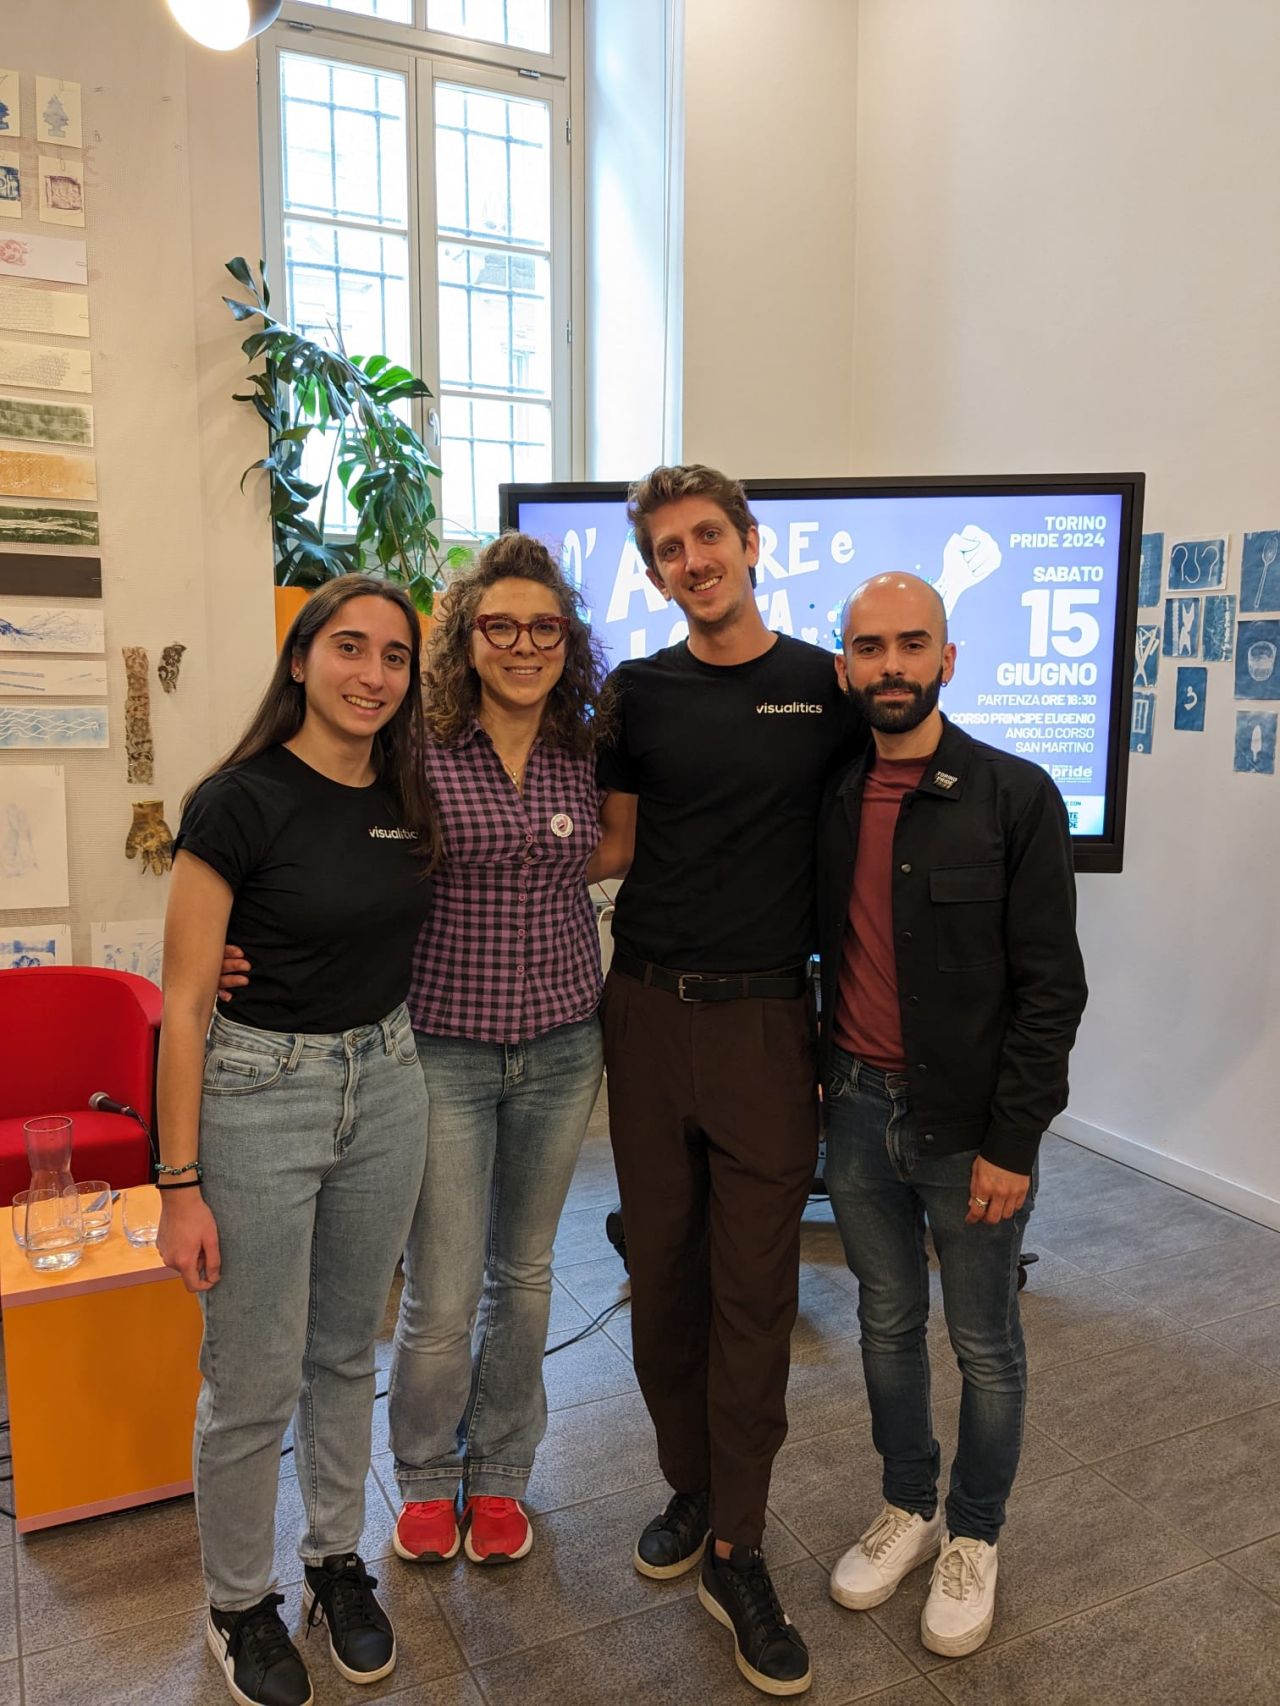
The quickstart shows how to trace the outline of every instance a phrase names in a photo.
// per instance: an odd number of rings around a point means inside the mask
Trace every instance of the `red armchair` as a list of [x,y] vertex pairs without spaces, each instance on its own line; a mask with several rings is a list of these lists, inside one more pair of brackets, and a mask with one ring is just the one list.
[[78,1179],[104,1178],[117,1188],[146,1182],[150,1175],[150,1150],[140,1126],[127,1116],[90,1111],[89,1096],[98,1090],[135,1109],[153,1127],[155,1051],[162,1006],[161,992],[148,980],[129,973],[89,967],[42,967],[0,970],[0,1204],[8,1205],[30,1178],[22,1127],[25,1120],[42,1115],[70,1115],[74,1121],[72,1171]]

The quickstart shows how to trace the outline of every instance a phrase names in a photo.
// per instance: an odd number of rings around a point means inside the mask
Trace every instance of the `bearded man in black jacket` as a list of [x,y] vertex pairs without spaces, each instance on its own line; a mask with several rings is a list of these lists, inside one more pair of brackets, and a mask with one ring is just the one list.
[[[925,1646],[949,1657],[974,1651],[988,1637],[994,1614],[999,1534],[1021,1447],[1027,1380],[1017,1300],[1018,1259],[1035,1192],[1037,1150],[1042,1134],[1067,1101],[1067,1063],[1087,994],[1076,930],[1072,852],[1065,806],[1042,768],[975,740],[942,717],[937,701],[956,664],[942,602],[935,589],[913,575],[887,573],[857,588],[846,607],[839,677],[870,722],[875,744],[828,784],[819,829],[818,896],[823,989],[822,1076],[827,1122],[826,1180],[850,1267],[858,1278],[862,1352],[876,1446],[883,1460],[883,1510],[832,1570],[831,1596],[853,1610],[883,1603],[916,1564],[937,1555],[920,1631]],[[944,1511],[938,1508],[939,1447],[932,1430],[926,1333],[929,1299],[925,1223],[938,1255],[947,1328],[964,1380],[958,1444]]]

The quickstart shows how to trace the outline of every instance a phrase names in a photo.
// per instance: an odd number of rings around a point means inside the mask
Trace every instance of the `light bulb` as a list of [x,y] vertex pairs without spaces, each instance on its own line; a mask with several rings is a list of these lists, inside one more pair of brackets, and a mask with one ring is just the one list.
[[200,44],[218,51],[228,51],[241,46],[268,27],[279,14],[283,0],[167,0],[170,11],[183,30]]

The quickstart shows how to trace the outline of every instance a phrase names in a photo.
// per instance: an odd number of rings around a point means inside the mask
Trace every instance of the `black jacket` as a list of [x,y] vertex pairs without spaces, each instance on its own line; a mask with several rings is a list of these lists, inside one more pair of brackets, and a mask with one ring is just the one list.
[[[1088,993],[1076,933],[1072,853],[1065,807],[1052,779],[1039,766],[981,743],[944,719],[944,733],[917,789],[903,800],[894,836],[892,907],[908,1094],[919,1139],[933,1154],[978,1148],[991,1163],[1021,1173],[1030,1172],[1041,1136],[1067,1100],[1067,1062]],[[862,791],[873,748],[828,782],[819,825],[817,885],[822,987],[821,1082],[829,1086],[837,983],[853,879]]]

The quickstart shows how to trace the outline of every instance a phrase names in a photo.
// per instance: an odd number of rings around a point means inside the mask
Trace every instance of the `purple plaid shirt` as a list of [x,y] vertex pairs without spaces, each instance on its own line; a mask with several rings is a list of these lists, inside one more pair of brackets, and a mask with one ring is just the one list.
[[602,981],[598,929],[585,878],[586,864],[599,839],[599,808],[605,794],[594,783],[594,761],[536,741],[530,754],[522,794],[512,785],[485,731],[476,723],[455,747],[429,746],[426,765],[440,813],[445,858],[435,874],[432,911],[415,947],[408,1005],[416,1031],[498,1043],[520,1042],[591,1015],[598,1004]]

